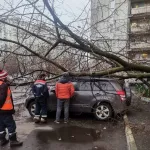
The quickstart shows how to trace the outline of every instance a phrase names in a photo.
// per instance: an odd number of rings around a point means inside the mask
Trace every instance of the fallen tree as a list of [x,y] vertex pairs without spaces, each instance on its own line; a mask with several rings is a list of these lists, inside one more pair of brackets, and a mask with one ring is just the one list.
[[[21,66],[24,66],[24,70],[22,72],[22,67],[18,70],[21,72],[21,77],[37,72],[39,73],[43,71],[48,73],[54,78],[60,75],[64,72],[69,72],[71,76],[93,76],[100,77],[104,76],[109,77],[114,77],[122,79],[135,78],[141,79],[150,77],[150,67],[145,64],[140,64],[127,57],[121,53],[115,53],[112,51],[108,51],[99,47],[92,41],[91,41],[86,32],[90,30],[91,26],[85,27],[85,22],[90,18],[86,18],[80,31],[76,28],[70,25],[71,23],[67,25],[59,18],[55,9],[55,0],[48,1],[50,0],[25,0],[23,1],[18,1],[14,4],[12,3],[8,3],[9,5],[8,9],[1,11],[0,18],[0,22],[2,26],[4,25],[10,28],[15,30],[15,38],[4,37],[0,37],[0,41],[6,44],[11,43],[9,49],[5,47],[1,49],[2,57],[1,63],[2,65],[1,69],[5,68],[6,60],[7,55],[15,55],[18,59],[18,64],[22,64]],[[29,66],[34,64],[36,66],[29,69],[27,66],[28,63],[35,62]],[[80,15],[74,22],[78,20],[82,16]],[[3,5],[0,9],[7,7]],[[33,61],[35,57],[39,59]],[[26,57],[23,61],[22,57]],[[13,17],[17,18],[14,21]],[[48,68],[48,65],[53,67]],[[82,14],[85,10],[83,8]],[[20,75],[20,73],[18,73],[18,78]],[[36,65],[38,62],[40,65]],[[23,10],[25,11],[20,11],[20,9]],[[39,62],[42,60],[42,63]]]

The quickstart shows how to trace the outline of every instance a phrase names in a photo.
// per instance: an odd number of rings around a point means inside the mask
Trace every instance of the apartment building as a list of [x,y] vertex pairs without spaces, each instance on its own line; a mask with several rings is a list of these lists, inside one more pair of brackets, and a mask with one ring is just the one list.
[[128,7],[128,0],[91,0],[91,40],[104,51],[111,51],[115,53],[117,53],[121,51],[122,53],[125,52],[127,44],[128,36],[127,32],[128,32]]
[[[12,41],[17,41],[25,45],[30,47],[30,48],[34,50],[38,50],[42,44],[42,41],[34,36],[33,36],[29,33],[26,32],[22,30],[7,24],[3,23],[0,22],[0,37],[5,39],[14,40]],[[38,23],[28,22],[20,19],[16,17],[17,18],[13,17],[15,18],[0,18],[2,20],[11,24],[21,27],[26,30],[30,31],[32,33],[37,34],[41,37],[48,39],[50,39],[52,38],[50,33],[51,31],[48,26],[44,25],[46,24]],[[11,48],[11,46],[14,46],[14,44],[7,42],[0,41],[0,48],[2,49],[4,48],[4,44],[8,49],[8,47]]]
[[128,53],[131,59],[136,60],[136,62],[141,63],[150,63],[150,1],[146,0],[130,0],[130,4],[129,19],[130,26],[129,27],[129,35],[128,33],[129,41],[130,41],[128,49]]
[[91,0],[91,20],[92,24],[91,35],[91,39],[97,41],[98,43],[97,45],[105,50],[110,51],[110,46],[112,51],[113,52],[120,52],[123,48],[123,54],[129,58],[133,61],[137,63],[149,63],[150,61],[150,1],[148,0]]
[[[45,54],[47,49],[49,45],[44,42],[35,36],[32,36],[31,34],[24,31],[20,29],[4,23],[0,22],[0,38],[11,40],[18,42],[28,47],[32,50],[36,52],[41,54]],[[21,27],[26,30],[38,35],[48,40],[53,38],[54,39],[51,33],[52,32],[50,27],[40,22],[38,24],[37,20],[35,23],[22,20],[19,19],[21,18],[14,17],[12,18],[0,18],[0,20],[4,21],[11,24]],[[9,52],[11,52],[26,55],[30,55],[32,54],[25,49],[26,48],[21,47],[16,44],[10,42],[0,41],[0,67],[3,67],[4,63],[6,67],[6,62],[12,58],[13,59],[15,58],[11,56]],[[27,67],[32,69],[33,60],[31,62],[31,56],[27,57],[19,56],[18,54],[18,59],[24,63],[24,64],[28,64],[29,67]],[[37,61],[37,63],[41,60],[37,59],[36,60],[33,56],[34,61]],[[7,50],[7,54],[6,52]]]

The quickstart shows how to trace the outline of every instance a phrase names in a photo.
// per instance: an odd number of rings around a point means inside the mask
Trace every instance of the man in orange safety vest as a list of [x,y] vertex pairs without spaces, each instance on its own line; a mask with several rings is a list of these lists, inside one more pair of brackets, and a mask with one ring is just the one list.
[[[8,75],[6,71],[2,70],[0,70],[0,145],[3,146],[7,144],[10,141],[10,147],[19,146],[20,146],[24,143],[18,141],[17,139],[16,132],[16,124],[13,118],[12,114],[16,113],[15,112],[13,102],[11,91],[7,81],[7,75]],[[8,130],[9,136],[9,140],[7,139],[6,138],[6,127]]]

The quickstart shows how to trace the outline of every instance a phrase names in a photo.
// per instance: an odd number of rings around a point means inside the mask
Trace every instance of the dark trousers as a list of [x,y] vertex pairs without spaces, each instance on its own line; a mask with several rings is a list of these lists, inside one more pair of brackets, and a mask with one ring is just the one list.
[[63,105],[64,103],[64,121],[68,121],[69,115],[69,99],[57,99],[57,108],[56,117],[56,121],[60,121],[61,111],[62,111]]
[[0,114],[0,134],[6,131],[5,130],[7,127],[9,134],[11,134],[16,132],[16,124],[13,118],[12,114]]
[[47,98],[43,97],[38,97],[40,98],[36,98],[36,103],[35,116],[40,117],[41,115],[42,118],[46,118],[47,116]]

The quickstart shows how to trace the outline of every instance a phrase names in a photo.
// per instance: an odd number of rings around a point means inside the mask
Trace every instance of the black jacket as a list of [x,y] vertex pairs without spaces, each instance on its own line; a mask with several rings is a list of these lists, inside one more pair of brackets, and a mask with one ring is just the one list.
[[[4,104],[7,97],[7,93],[8,87],[9,87],[7,83],[5,83],[5,82],[1,84],[0,87],[0,107],[1,109],[2,108]],[[13,110],[1,110],[0,108],[0,115],[1,114],[14,114],[15,112],[14,107],[14,103],[13,105]],[[13,98],[11,98],[12,100],[12,104],[13,102]]]
[[32,87],[32,91],[35,97],[42,97],[46,98],[49,97],[49,94],[47,85],[45,81],[43,80],[37,80]]

